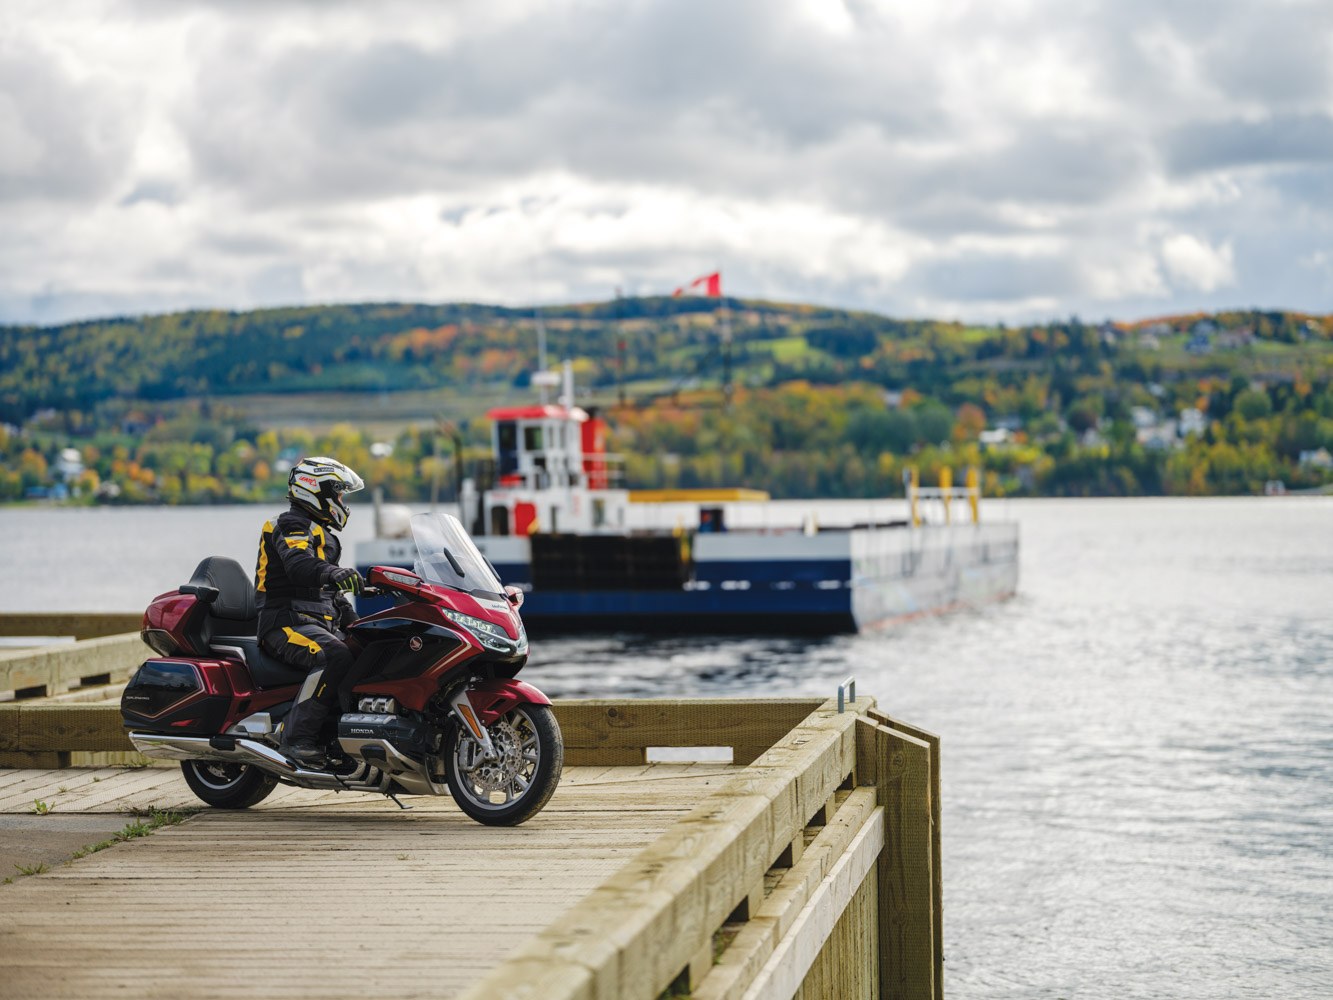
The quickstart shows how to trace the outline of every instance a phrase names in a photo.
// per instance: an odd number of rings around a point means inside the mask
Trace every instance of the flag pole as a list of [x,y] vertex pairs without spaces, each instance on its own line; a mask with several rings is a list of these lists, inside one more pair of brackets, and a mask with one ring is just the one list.
[[732,335],[730,311],[728,300],[721,294],[720,267],[717,272],[719,276],[718,287],[719,295],[722,299],[721,314],[724,371],[723,386],[724,398],[723,403],[725,408],[729,408],[733,391],[732,380]]

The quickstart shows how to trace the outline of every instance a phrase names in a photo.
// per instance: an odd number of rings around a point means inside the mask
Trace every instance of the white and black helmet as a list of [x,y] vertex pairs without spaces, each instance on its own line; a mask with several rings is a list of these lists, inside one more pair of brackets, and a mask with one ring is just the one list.
[[361,490],[364,486],[362,479],[344,464],[326,457],[304,458],[292,468],[289,477],[288,498],[320,523],[339,529],[346,525],[350,512],[342,498],[343,494]]

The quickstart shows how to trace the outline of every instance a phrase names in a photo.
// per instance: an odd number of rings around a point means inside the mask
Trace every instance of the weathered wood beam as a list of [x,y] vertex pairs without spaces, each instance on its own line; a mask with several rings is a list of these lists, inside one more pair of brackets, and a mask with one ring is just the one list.
[[0,612],[0,636],[71,636],[79,640],[138,631],[141,625],[143,613]]
[[878,862],[880,938],[880,996],[892,1000],[935,1000],[938,947],[935,937],[934,886],[936,868],[933,857],[930,747],[925,741],[864,718],[858,721],[857,750],[861,781],[875,784],[879,803],[885,808],[885,845]]
[[739,1000],[763,968],[778,945],[787,935],[809,900],[876,808],[874,788],[861,788],[848,795],[832,821],[825,826],[810,844],[797,864],[784,874],[772,893],[761,902],[718,961],[712,972],[693,993],[694,1000]]
[[88,678],[89,682],[108,683],[127,679],[151,653],[136,632],[83,640],[72,643],[0,652],[0,695],[22,693],[32,698],[58,694]]
[[935,1000],[943,1000],[943,891],[941,821],[942,817],[941,742],[939,735],[893,717],[873,707],[866,715],[881,724],[927,743],[930,750],[931,799],[932,884],[935,957]]

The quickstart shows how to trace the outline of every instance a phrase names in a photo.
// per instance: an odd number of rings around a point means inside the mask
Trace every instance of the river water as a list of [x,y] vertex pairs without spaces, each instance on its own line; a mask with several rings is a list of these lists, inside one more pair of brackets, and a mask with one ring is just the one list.
[[[830,695],[848,673],[888,711],[943,736],[946,990],[951,997],[1333,998],[1333,498],[1276,499],[1013,501],[1006,510],[1023,525],[1019,596],[1000,604],[906,624],[886,633],[825,639],[576,637],[541,641],[525,675],[552,695],[585,697]],[[230,554],[250,566],[265,508],[72,510],[0,507],[0,610],[136,610],[154,594],[183,582],[202,554]],[[863,516],[864,505],[827,504],[820,511],[823,523]],[[369,530],[360,511],[348,533],[353,542]]]

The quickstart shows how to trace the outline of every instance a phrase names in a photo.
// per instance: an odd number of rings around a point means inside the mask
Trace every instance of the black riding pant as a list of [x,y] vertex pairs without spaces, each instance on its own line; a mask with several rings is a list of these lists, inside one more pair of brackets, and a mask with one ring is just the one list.
[[313,699],[332,711],[340,710],[339,690],[352,665],[354,658],[346,643],[336,634],[316,624],[301,624],[271,629],[263,635],[261,642],[267,652],[283,661],[310,671],[322,669],[323,673],[313,695]]

